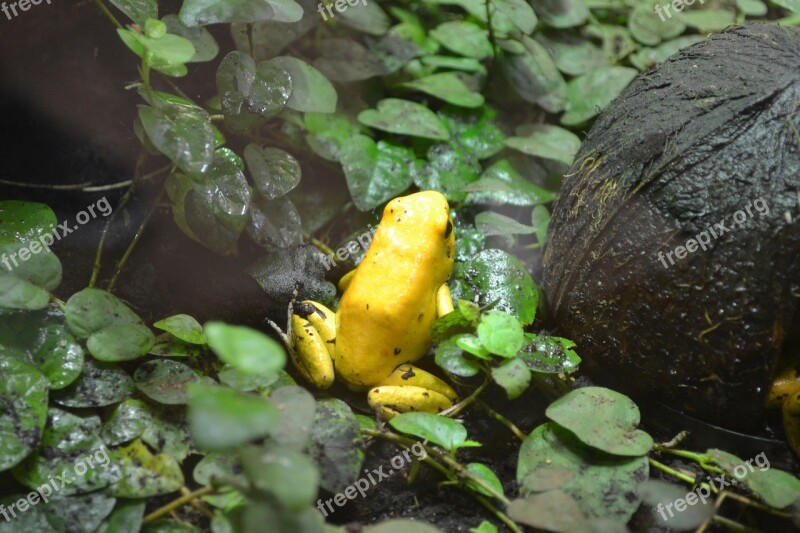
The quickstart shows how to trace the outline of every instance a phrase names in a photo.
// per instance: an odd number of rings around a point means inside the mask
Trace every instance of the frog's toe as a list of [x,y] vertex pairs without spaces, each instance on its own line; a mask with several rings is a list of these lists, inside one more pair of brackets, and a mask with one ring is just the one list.
[[290,353],[294,364],[302,376],[318,388],[323,389],[330,387],[334,380],[334,366],[324,339],[308,320],[297,315],[292,315],[292,333],[294,348]]
[[402,413],[415,411],[437,413],[451,406],[453,402],[446,396],[433,390],[417,386],[402,386],[387,385],[372,388],[368,394],[368,401],[370,406],[377,411],[381,418],[388,420]]

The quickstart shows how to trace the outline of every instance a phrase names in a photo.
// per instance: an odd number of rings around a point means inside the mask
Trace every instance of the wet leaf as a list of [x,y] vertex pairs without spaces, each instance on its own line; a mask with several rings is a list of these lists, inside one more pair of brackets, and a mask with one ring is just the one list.
[[183,4],[179,15],[182,22],[188,27],[201,26],[222,23],[252,23],[277,19],[278,12],[287,12],[282,18],[284,22],[293,22],[299,20],[302,15],[302,8],[290,0],[272,0],[268,2],[263,0],[186,0]]
[[270,298],[276,301],[288,301],[292,299],[294,290],[299,287],[298,300],[310,299],[332,307],[337,288],[330,282],[325,279],[324,255],[313,246],[299,246],[284,250],[279,250],[268,254],[248,268],[248,272],[257,282]]
[[303,112],[335,113],[337,105],[338,97],[336,90],[323,74],[307,63],[297,58],[289,56],[280,56],[259,64],[259,70],[266,67],[276,68],[288,73],[291,80],[292,92],[286,104],[288,108]]
[[141,530],[146,504],[144,500],[118,500],[116,506],[106,522],[107,526],[105,533],[122,533]]
[[244,158],[256,188],[266,200],[273,200],[283,196],[292,190],[299,184],[301,177],[301,168],[299,163],[292,155],[281,149],[268,147],[264,148],[254,144],[249,144],[244,151]]
[[191,60],[196,53],[192,42],[185,38],[174,34],[167,34],[165,25],[159,21],[149,18],[145,25],[145,34],[135,28],[130,30],[121,28],[117,29],[118,35],[128,48],[141,58],[143,58],[151,68],[168,76],[177,77],[185,76],[188,71],[185,63]]
[[156,19],[158,16],[158,8],[156,0],[110,0],[111,4],[116,7],[132,20],[140,26],[144,28],[147,19]]
[[345,146],[340,155],[348,186],[355,205],[360,211],[367,211],[382,204],[406,190],[410,185],[417,167],[417,159],[410,149],[385,141],[376,142],[364,135],[355,135]]
[[447,340],[442,342],[437,346],[435,357],[436,364],[448,372],[455,375],[463,377],[471,377],[477,375],[480,371],[480,366],[468,358],[464,356],[463,350],[453,340]]
[[120,468],[122,477],[113,488],[113,494],[120,498],[147,498],[177,491],[184,485],[184,478],[179,464],[172,456],[165,454],[153,455],[141,441],[135,440],[129,445],[116,449],[112,453],[113,458]]
[[462,202],[466,195],[463,191],[469,184],[477,180],[481,167],[471,147],[462,145],[456,142],[451,142],[447,144],[436,144],[431,146],[427,153],[428,162],[420,168],[414,177],[414,184],[422,190],[435,190],[443,193],[451,203]]
[[293,90],[293,81],[285,70],[274,65],[259,63],[257,68],[254,59],[244,53],[236,51],[228,53],[219,66],[216,75],[216,81],[222,108],[227,126],[234,130],[244,130],[256,127],[267,119],[280,113],[286,107]]
[[470,108],[481,107],[484,103],[484,98],[480,93],[474,92],[463,82],[458,73],[450,72],[446,72],[431,75],[411,82],[403,83],[403,87],[423,92],[449,103],[458,106]]
[[65,496],[89,492],[103,488],[117,481],[120,477],[119,467],[109,458],[108,451],[99,436],[101,422],[98,416],[80,417],[57,408],[50,408],[47,414],[48,418],[38,451],[14,468],[12,472],[17,481],[33,490],[61,476],[59,495]]
[[329,38],[324,40],[320,44],[320,51],[322,55],[314,61],[314,66],[331,81],[341,81],[348,82],[364,80],[387,73],[381,60],[371,51],[358,42],[350,39]]
[[347,2],[354,9],[346,9],[337,14],[337,18],[341,20],[342,24],[361,32],[373,35],[382,35],[388,31],[390,24],[390,19],[377,2],[362,0],[354,5]]
[[246,483],[246,479],[242,473],[242,467],[240,459],[237,455],[226,452],[210,452],[194,468],[193,475],[195,482],[204,485],[210,484],[215,480],[237,480],[242,483]]
[[486,211],[476,215],[475,220],[475,224],[478,230],[485,235],[519,235],[532,234],[535,230],[532,226],[528,226],[520,223],[515,219],[499,213]]
[[161,108],[141,106],[138,115],[150,143],[177,165],[184,172],[191,174],[206,172],[212,162],[216,143],[214,133],[207,115],[199,108],[193,109],[178,105],[167,105]]
[[532,212],[532,221],[539,244],[543,247],[546,245],[547,231],[551,217],[551,216],[547,208],[542,205],[537,205]]
[[133,376],[137,389],[152,399],[160,403],[172,405],[177,404],[186,404],[188,400],[187,387],[189,383],[202,383],[213,386],[214,381],[210,378],[198,374],[195,370],[184,364],[176,361],[165,359],[157,359],[145,362],[138,366]]
[[586,520],[580,508],[572,496],[564,492],[558,490],[532,495],[512,501],[508,507],[508,513],[511,518],[521,523],[540,529],[556,532],[565,532],[578,531],[585,526]]
[[529,182],[522,177],[507,159],[501,159],[485,170],[478,181],[469,184],[464,189],[467,193],[467,204],[479,204],[514,205],[527,206],[548,203],[555,198],[555,194]]
[[628,27],[633,37],[641,43],[650,46],[655,46],[662,42],[679,36],[685,31],[686,26],[681,16],[672,16],[663,20],[650,6],[639,5],[633,9],[628,18]]
[[364,457],[363,451],[357,445],[361,439],[358,421],[347,404],[337,399],[323,399],[316,403],[315,418],[309,451],[319,467],[320,475],[320,486],[332,493],[340,492],[359,477]]
[[7,244],[15,242],[26,243],[35,240],[44,235],[52,234],[57,224],[57,217],[50,207],[41,203],[10,200],[0,201],[0,244]]
[[156,341],[151,331],[143,324],[140,318],[123,303],[110,293],[99,289],[87,288],[71,297],[66,303],[65,314],[70,329],[78,338],[87,339],[87,349],[98,360],[109,362],[132,360],[147,354]]
[[268,250],[291,248],[303,244],[303,230],[301,216],[292,202],[285,197],[270,201],[257,198],[251,205],[251,218],[247,228],[248,234],[253,241]]
[[536,486],[539,471],[543,469],[547,472],[553,468],[563,469],[575,473],[573,477],[559,489],[570,495],[577,503],[583,515],[589,518],[611,518],[626,523],[639,506],[641,498],[637,493],[638,486],[648,478],[648,462],[646,457],[615,457],[585,446],[566,430],[553,423],[545,423],[536,428],[523,443],[520,451],[517,474],[521,495],[526,496],[532,493],[532,488]]
[[116,502],[115,498],[101,491],[91,493],[71,496],[56,495],[45,505],[44,510],[48,521],[53,531],[78,531],[89,532],[96,531],[113,510]]
[[76,381],[54,394],[54,402],[69,407],[100,407],[120,402],[131,395],[134,390],[134,383],[127,373],[116,365],[97,361],[92,358],[86,358],[81,373]]
[[476,110],[447,106],[436,114],[449,130],[451,137],[451,143],[463,148],[475,159],[482,160],[494,155],[503,149],[505,136],[497,124],[497,112],[486,106]]
[[524,338],[522,326],[515,317],[506,313],[497,311],[490,311],[481,316],[477,329],[477,334],[484,347],[494,354],[509,358],[514,357],[524,344]]
[[602,51],[589,40],[569,33],[537,33],[536,38],[551,54],[559,70],[565,74],[574,76],[584,74],[600,66],[605,66],[606,58]]
[[210,450],[218,450],[241,445],[253,439],[264,437],[276,427],[279,422],[279,413],[273,404],[262,397],[221,387],[214,387],[193,383],[189,387],[189,408],[188,417],[192,435],[199,448]]
[[[29,507],[26,512],[13,513],[13,509],[8,512],[10,520],[4,518],[0,523],[0,533],[40,532],[45,531],[50,531],[52,527],[47,520],[44,506],[38,505]],[[6,509],[10,509],[21,500],[25,500],[28,494],[19,493],[1,498],[0,503]]]
[[572,432],[585,444],[614,455],[629,456],[643,456],[653,447],[653,440],[647,433],[636,428],[640,421],[639,409],[633,401],[623,394],[601,387],[585,387],[573,391],[555,401],[547,408],[546,415],[561,426]]
[[[32,241],[25,242],[14,242],[0,243],[0,292],[0,309],[25,310],[36,310],[44,308],[50,302],[50,295],[48,291],[52,291],[60,284],[62,275],[62,266],[59,260],[49,249],[42,246],[40,241]],[[0,240],[9,238],[0,235]]]
[[349,117],[337,114],[308,113],[304,115],[304,124],[308,131],[306,141],[311,149],[318,155],[330,161],[339,161],[342,151],[346,148],[353,137],[359,133],[359,127],[351,121]]
[[112,446],[127,443],[139,438],[157,452],[166,453],[181,462],[194,448],[190,437],[186,418],[185,409],[177,407],[165,407],[153,406],[138,400],[129,399],[120,404],[115,410],[110,418],[104,425],[101,432],[101,437],[107,445]]
[[0,413],[0,471],[6,470],[16,465],[32,452],[39,445],[47,416],[48,393],[49,383],[34,367],[16,359],[0,355],[0,402],[4,406]]
[[566,86],[565,82],[548,51],[542,45],[530,38],[524,37],[518,42],[522,44],[521,54],[504,54],[500,60],[500,67],[509,83],[519,97],[528,102],[539,105],[549,112],[556,112],[563,109]]
[[362,111],[358,116],[358,120],[363,124],[381,130],[404,135],[435,139],[447,140],[450,136],[446,128],[433,112],[426,107],[414,102],[393,98],[387,98],[378,102],[377,109]]
[[15,358],[33,366],[49,379],[51,390],[63,389],[80,376],[84,361],[84,350],[71,334],[66,325],[63,312],[53,304],[46,309],[36,312],[7,313],[0,322],[0,355]]
[[536,13],[546,25],[555,28],[570,28],[581,25],[589,18],[589,11],[584,0],[539,0],[534,7]]
[[577,369],[581,359],[573,349],[576,345],[572,341],[563,338],[525,333],[526,344],[519,353],[519,356],[531,370],[542,373],[570,373]]
[[539,291],[521,261],[508,253],[497,249],[488,249],[481,252],[465,262],[456,264],[454,268],[454,282],[451,286],[454,298],[473,301],[483,306],[496,301],[494,309],[512,314],[524,325],[532,323],[539,304]]

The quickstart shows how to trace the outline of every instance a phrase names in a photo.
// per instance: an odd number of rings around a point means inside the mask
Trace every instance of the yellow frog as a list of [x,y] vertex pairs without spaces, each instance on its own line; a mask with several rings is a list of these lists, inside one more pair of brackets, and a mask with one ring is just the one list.
[[447,200],[437,191],[425,191],[392,200],[387,204],[373,240],[359,266],[342,278],[338,287],[344,292],[336,313],[319,304],[308,300],[297,305],[291,318],[292,360],[302,375],[320,389],[330,387],[336,375],[354,390],[368,390],[369,405],[386,419],[408,411],[437,412],[450,406],[457,396],[451,387],[435,376],[410,364],[422,358],[431,346],[431,327],[435,319],[453,310],[452,300],[447,282],[451,272],[455,253],[455,237]]

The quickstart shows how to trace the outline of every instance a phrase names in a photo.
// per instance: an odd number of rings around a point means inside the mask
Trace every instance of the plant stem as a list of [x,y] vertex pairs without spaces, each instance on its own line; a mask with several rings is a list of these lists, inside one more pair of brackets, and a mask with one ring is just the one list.
[[708,454],[695,452],[684,450],[668,448],[661,445],[656,444],[653,448],[654,451],[666,453],[694,461],[702,468],[707,471],[721,474],[726,472],[720,468],[712,465],[713,460]]
[[[650,465],[691,485],[694,486],[696,482],[696,477],[678,471],[652,458],[648,457]],[[699,485],[712,492],[717,492],[710,487],[707,483],[702,483]]]
[[215,488],[211,486],[205,486],[197,490],[182,496],[156,510],[144,517],[143,523],[150,523],[176,510],[184,505],[193,501],[203,496],[214,492]]
[[495,516],[499,520],[509,528],[513,533],[522,533],[522,531],[517,524],[504,513],[498,509],[482,495],[475,494],[475,498]]
[[119,262],[107,288],[108,292],[112,292],[116,284],[118,278],[143,234],[146,227],[165,192],[165,186],[163,186],[141,223],[134,237]]
[[454,417],[458,415],[461,411],[476,400],[479,395],[489,384],[488,376],[487,379],[466,398],[460,402],[439,413],[441,416]]
[[122,25],[110,11],[101,0],[95,0],[95,3],[98,7],[111,22],[117,29],[122,29],[123,27]]
[[514,423],[504,416],[492,408],[487,404],[481,400],[477,401],[481,407],[491,416],[492,416],[500,422],[507,426],[516,437],[522,441],[524,441],[528,436],[518,428]]

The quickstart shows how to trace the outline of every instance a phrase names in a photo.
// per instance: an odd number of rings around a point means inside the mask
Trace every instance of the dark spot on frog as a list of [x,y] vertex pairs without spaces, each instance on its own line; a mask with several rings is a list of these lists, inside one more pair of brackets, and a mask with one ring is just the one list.
[[429,397],[430,396],[428,392],[424,392],[421,394],[425,397]]
[[337,338],[334,338],[325,342],[332,344],[334,344],[335,346],[336,339]]
[[418,321],[422,321],[422,320],[424,316],[424,312],[421,312],[418,317]]
[[370,307],[368,303],[366,305],[366,309],[369,310],[369,306]]
[[453,225],[451,221],[449,219],[448,221],[444,238],[446,239],[449,237],[453,230]]
[[409,367],[407,371],[403,373],[401,377],[403,380],[407,380],[412,378],[416,375],[411,367]]
[[399,355],[401,352],[401,348],[397,347],[395,347],[394,350],[394,355]]

